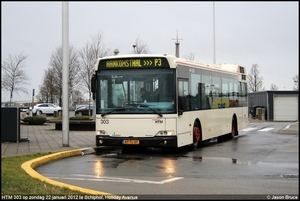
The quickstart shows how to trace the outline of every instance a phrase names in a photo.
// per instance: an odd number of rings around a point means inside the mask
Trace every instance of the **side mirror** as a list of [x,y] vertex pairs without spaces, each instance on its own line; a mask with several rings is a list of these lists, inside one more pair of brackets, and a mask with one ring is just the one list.
[[96,76],[94,73],[91,79],[91,87],[92,97],[94,101],[96,97],[97,83]]

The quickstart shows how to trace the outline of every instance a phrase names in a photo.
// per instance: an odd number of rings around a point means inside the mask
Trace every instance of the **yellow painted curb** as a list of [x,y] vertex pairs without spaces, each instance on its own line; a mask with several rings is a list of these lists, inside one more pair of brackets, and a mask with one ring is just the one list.
[[69,188],[69,189],[82,192],[87,194],[94,195],[113,195],[109,193],[92,190],[70,185],[47,178],[43,176],[34,170],[37,167],[55,160],[78,155],[82,155],[82,150],[70,150],[72,151],[60,152],[56,153],[37,158],[26,162],[21,165],[21,168],[28,174],[32,177],[56,186]]

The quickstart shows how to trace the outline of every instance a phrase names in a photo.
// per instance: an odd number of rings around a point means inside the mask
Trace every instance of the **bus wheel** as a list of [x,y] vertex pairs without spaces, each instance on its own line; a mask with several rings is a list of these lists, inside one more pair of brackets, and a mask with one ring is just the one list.
[[201,133],[199,125],[197,122],[195,122],[193,128],[193,142],[192,147],[194,150],[197,149],[198,145],[201,140]]
[[229,137],[232,138],[237,135],[237,123],[235,118],[232,119],[231,134],[230,133]]

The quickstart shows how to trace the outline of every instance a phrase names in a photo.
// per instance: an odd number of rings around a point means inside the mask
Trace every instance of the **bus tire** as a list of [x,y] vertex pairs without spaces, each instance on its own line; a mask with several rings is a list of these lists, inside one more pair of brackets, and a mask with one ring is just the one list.
[[198,148],[199,144],[200,143],[202,139],[202,135],[199,123],[196,121],[195,120],[193,127],[193,140],[192,149],[194,150]]
[[230,139],[235,138],[233,137],[238,135],[237,126],[237,121],[235,117],[232,118],[231,133],[230,132],[229,137]]

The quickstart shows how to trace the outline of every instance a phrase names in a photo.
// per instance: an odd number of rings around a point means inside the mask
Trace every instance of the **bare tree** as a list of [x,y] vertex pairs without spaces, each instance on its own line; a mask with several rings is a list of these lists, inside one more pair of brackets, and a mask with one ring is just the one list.
[[[62,104],[62,78],[63,64],[63,60],[62,47],[58,47],[55,52],[51,55],[50,62],[49,66],[50,64],[51,71],[53,74],[53,81],[54,87],[59,90],[57,96],[58,94],[59,100],[59,106],[63,105]],[[69,97],[71,96],[72,92],[79,84],[79,75],[80,67],[78,57],[78,53],[74,46],[70,44],[69,49],[69,93]]]
[[299,80],[298,73],[294,78],[293,76],[294,85],[293,89],[299,91]]
[[87,42],[85,46],[79,51],[80,65],[80,69],[81,69],[79,73],[80,80],[83,87],[84,92],[88,92],[89,105],[90,105],[91,97],[91,82],[92,76],[94,73],[94,67],[98,58],[106,56],[109,54],[110,50],[106,49],[105,48],[103,44],[103,35],[99,32],[96,36],[92,37],[92,42]]
[[271,87],[270,89],[273,90],[278,90],[278,87],[274,84],[272,82]]
[[195,53],[189,53],[188,55],[184,56],[185,59],[192,60],[193,61],[195,57]]
[[72,98],[74,99],[72,101],[75,103],[80,104],[81,102],[81,100],[85,99],[83,97],[83,93],[82,95],[81,91],[77,90],[74,90],[73,93]]
[[31,84],[29,82],[30,78],[26,75],[25,67],[26,68],[25,62],[28,56],[21,53],[18,55],[14,55],[16,56],[9,55],[9,57],[3,62],[1,67],[2,75],[1,87],[11,93],[10,98],[10,106],[12,100],[13,92],[19,93],[20,92],[27,94],[29,93],[25,87],[25,85]]
[[135,54],[146,54],[150,53],[150,52],[146,43],[141,40],[142,39],[137,38],[135,42],[135,44],[133,44],[133,49],[132,53]]
[[263,86],[263,77],[260,76],[260,72],[258,64],[253,64],[251,68],[250,73],[248,75],[248,88],[249,92],[254,92],[264,90]]
[[58,89],[54,86],[56,86],[54,75],[54,69],[52,68],[50,68],[46,70],[45,69],[43,82],[41,86],[39,86],[39,93],[37,96],[38,101],[42,102],[46,102],[57,103],[59,99],[59,89]]
[[[133,49],[132,54],[147,54],[151,52],[149,50],[146,43],[141,40],[142,39],[137,38],[134,44],[133,45]],[[142,88],[143,86],[140,84],[139,83],[137,87],[138,89],[138,90]]]

